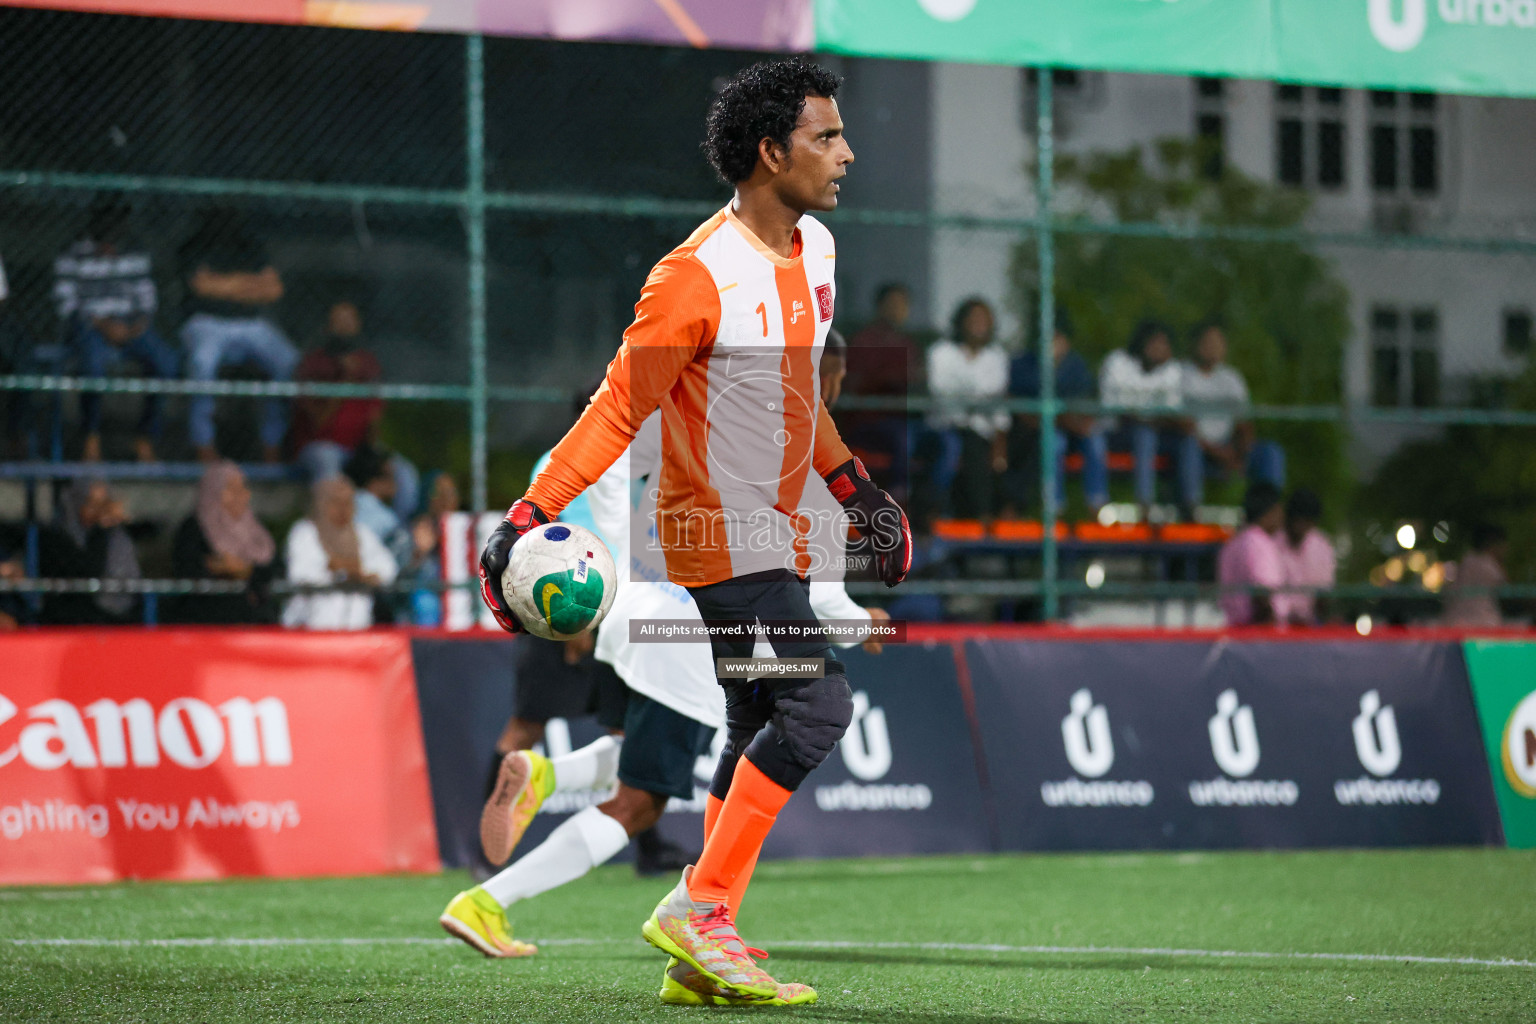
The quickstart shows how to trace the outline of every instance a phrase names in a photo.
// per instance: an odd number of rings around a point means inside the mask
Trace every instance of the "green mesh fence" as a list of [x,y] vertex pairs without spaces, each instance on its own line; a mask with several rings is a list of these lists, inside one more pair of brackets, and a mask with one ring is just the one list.
[[[727,197],[697,152],[702,115],[719,82],[756,55],[87,15],[0,8],[0,197],[0,251],[9,285],[0,338],[0,379],[11,480],[49,476],[39,460],[79,458],[89,437],[86,406],[98,406],[101,455],[111,463],[131,459],[146,425],[145,395],[160,394],[155,452],[172,463],[192,460],[199,444],[188,424],[199,396],[218,395],[212,425],[219,449],[248,462],[264,457],[264,402],[279,396],[291,417],[302,404],[372,394],[388,401],[383,438],[424,467],[450,468],[468,479],[472,504],[499,507],[519,495],[534,457],[562,434],[573,394],[607,363],[650,266]],[[856,194],[830,220],[840,239],[839,327],[850,334],[871,317],[874,286],[910,271],[926,344],[949,319],[929,296],[942,239],[1008,264],[1006,294],[990,295],[1021,343],[1065,309],[1091,362],[1120,345],[1137,315],[1167,318],[1179,335],[1212,310],[1238,322],[1232,360],[1249,378],[1259,432],[1285,442],[1296,479],[1326,493],[1329,523],[1358,534],[1343,562],[1351,609],[1373,601],[1367,580],[1398,554],[1380,531],[1412,518],[1426,537],[1444,522],[1452,555],[1471,517],[1512,520],[1531,501],[1536,402],[1528,383],[1426,364],[1428,329],[1414,304],[1349,318],[1379,327],[1382,340],[1362,346],[1368,366],[1347,366],[1336,297],[1303,294],[1349,253],[1371,252],[1385,278],[1423,254],[1455,253],[1470,272],[1520,282],[1536,271],[1536,241],[1487,232],[1309,231],[1270,208],[1185,209],[1083,201],[1087,171],[1078,156],[1038,166],[1034,204],[996,213],[955,213],[956,204],[904,179],[903,154],[925,143],[921,129],[877,102],[884,62],[843,59],[853,137],[879,203]],[[999,598],[1022,602],[1003,613],[1052,618],[1103,597],[1209,597],[1210,552],[1185,561],[1103,558],[1055,543],[1042,450],[1033,486],[1003,514],[1046,521],[1042,542],[1018,554],[968,547],[911,589],[943,596],[952,614],[995,615]],[[277,382],[259,354],[191,375],[189,321],[214,305],[193,281],[209,260],[220,266],[275,269],[282,295],[255,308],[298,357],[326,346],[338,302],[356,307],[360,338],[382,364],[374,383]],[[160,375],[137,359],[97,372],[83,356],[59,291],[59,259],[94,232],[146,260],[154,302],[138,308],[178,365]],[[1268,290],[1198,289],[1159,269],[1187,264],[1270,267]],[[1049,390],[1006,406],[1020,415],[1112,414],[1089,397],[1061,400]],[[1027,90],[1026,117],[1038,142],[1053,141],[1050,77]],[[1452,454],[1459,447],[1498,469],[1499,481],[1471,480]],[[1241,480],[1213,483],[1207,497],[1230,510],[1241,497]],[[1361,442],[1387,432],[1408,445],[1360,458]],[[1086,513],[1075,473],[1060,511],[1075,521]],[[917,390],[893,402],[917,422],[931,402]],[[1536,542],[1519,535],[1512,564],[1536,566]],[[1512,366],[1520,357],[1520,308],[1508,310]],[[848,393],[839,414],[881,406],[880,398]],[[1134,506],[1125,478],[1111,480],[1116,506]],[[1408,571],[1394,586],[1420,583],[1423,572]],[[1109,274],[1117,290],[1095,292]]]

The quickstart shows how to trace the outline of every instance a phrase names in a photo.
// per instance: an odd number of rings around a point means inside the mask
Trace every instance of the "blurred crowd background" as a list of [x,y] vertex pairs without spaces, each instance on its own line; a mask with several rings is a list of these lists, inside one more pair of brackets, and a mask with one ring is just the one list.
[[[836,417],[845,436],[910,510],[922,541],[913,586],[890,607],[901,618],[1157,625],[1529,623],[1536,570],[1536,189],[1536,101],[1310,87],[1228,79],[1059,71],[1050,75],[1055,154],[1052,316],[1041,317],[1037,143],[1040,76],[1030,69],[824,57],[847,80],[839,100],[856,159],[832,224],[840,249],[836,326],[848,340]],[[4,430],[0,467],[0,626],[138,622],[273,622],[319,629],[441,622],[442,516],[475,503],[500,509],[522,493],[535,460],[564,432],[571,400],[612,357],[649,267],[728,197],[698,154],[703,114],[718,83],[755,53],[488,38],[475,65],[462,38],[1,9],[0,31],[0,372]],[[219,580],[218,593],[88,592],[27,581]],[[347,393],[215,394],[142,384],[359,385]],[[1043,367],[1050,367],[1053,459],[1041,460]],[[468,107],[472,74],[484,83],[483,137]],[[57,388],[59,378],[109,378],[111,391]],[[489,395],[481,452],[472,391]]]

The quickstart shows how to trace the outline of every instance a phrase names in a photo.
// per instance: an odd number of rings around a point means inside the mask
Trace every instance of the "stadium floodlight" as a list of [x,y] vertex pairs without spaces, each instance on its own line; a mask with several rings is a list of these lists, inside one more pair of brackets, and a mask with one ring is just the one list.
[[1415,547],[1417,539],[1416,531],[1413,525],[1405,523],[1399,527],[1396,533],[1396,539],[1400,547],[1406,550],[1411,550]]

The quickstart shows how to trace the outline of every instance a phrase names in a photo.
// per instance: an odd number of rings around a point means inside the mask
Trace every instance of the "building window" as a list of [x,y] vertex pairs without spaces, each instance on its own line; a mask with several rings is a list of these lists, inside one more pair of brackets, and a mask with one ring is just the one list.
[[1377,306],[1372,309],[1370,328],[1372,353],[1371,404],[1382,407],[1402,407],[1426,408],[1437,405],[1439,400],[1439,345],[1440,327],[1438,311],[1433,308],[1422,307],[1405,310],[1391,306]]
[[1536,334],[1536,322],[1530,309],[1506,309],[1503,314],[1503,347],[1505,355],[1518,358],[1529,357],[1533,348],[1533,334]]
[[1225,132],[1226,120],[1225,97],[1225,80],[1218,78],[1201,77],[1194,79],[1195,91],[1195,141],[1200,150],[1202,176],[1212,180],[1220,179],[1225,165]]
[[1378,91],[1371,93],[1370,114],[1370,154],[1372,187],[1377,193],[1396,194],[1407,192],[1421,196],[1436,195],[1439,190],[1439,156],[1438,97],[1432,93],[1404,93]]
[[1343,90],[1336,88],[1316,88],[1291,85],[1277,85],[1275,94],[1276,122],[1277,177],[1281,183],[1299,187],[1342,188],[1346,180],[1346,174]]

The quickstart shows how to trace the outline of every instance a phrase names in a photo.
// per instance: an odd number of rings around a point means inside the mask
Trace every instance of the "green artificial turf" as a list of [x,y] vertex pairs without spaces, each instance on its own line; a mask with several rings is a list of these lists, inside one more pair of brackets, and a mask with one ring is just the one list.
[[[815,984],[820,1005],[794,1009],[692,1009],[663,1006],[656,998],[664,959],[638,938],[639,924],[671,884],[612,867],[518,907],[515,934],[547,943],[538,957],[493,962],[442,936],[435,919],[465,875],[0,890],[0,1021],[226,1022],[291,1021],[597,1021],[775,1014],[804,1021],[981,1024],[1005,1021],[1536,1021],[1536,853],[1498,850],[1429,851],[1015,856],[769,863],[760,868],[740,919],[745,939],[773,951],[767,966],[778,978]],[[1192,951],[1355,954],[1474,959],[1488,964],[1197,955]],[[236,938],[282,942],[231,944]]]

